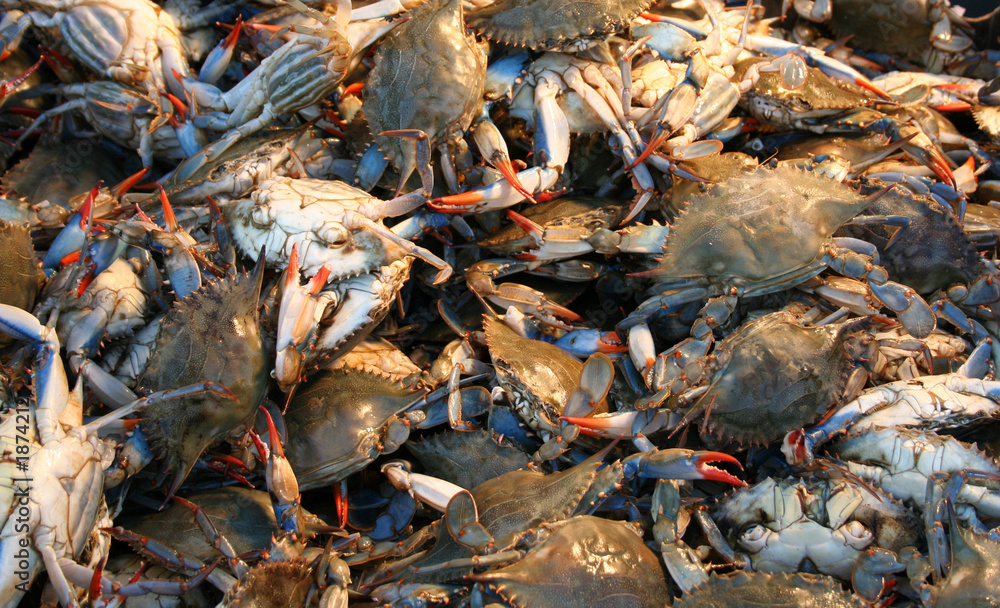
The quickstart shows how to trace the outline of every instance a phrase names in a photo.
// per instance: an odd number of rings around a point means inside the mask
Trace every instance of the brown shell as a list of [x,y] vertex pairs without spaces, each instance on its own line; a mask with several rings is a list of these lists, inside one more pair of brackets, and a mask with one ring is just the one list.
[[652,4],[652,0],[498,0],[469,15],[468,23],[491,40],[541,50],[581,47],[581,42],[603,39],[620,29]]
[[280,608],[304,606],[310,590],[314,582],[313,569],[302,562],[275,561],[261,563],[253,567],[245,577],[240,580],[229,590],[221,605],[227,608]]
[[[598,458],[591,458],[569,469],[546,475],[540,472],[524,470],[513,471],[484,482],[471,491],[479,512],[479,521],[494,538],[498,547],[506,547],[515,541],[517,536],[543,524],[564,520],[569,517],[586,497],[597,476],[597,471],[603,462]],[[439,525],[436,544],[414,566],[436,565],[451,560],[474,556],[472,549],[458,543],[451,536],[444,525]],[[425,574],[407,575],[407,580],[439,582],[450,580],[470,573],[472,568],[448,568]]]
[[707,584],[683,595],[674,605],[680,608],[756,608],[763,606],[806,608],[860,608],[865,604],[844,590],[842,585],[831,577],[823,575],[799,574],[777,574],[739,572],[730,575],[718,576],[712,573]]
[[741,443],[766,444],[817,419],[839,401],[846,383],[850,365],[843,338],[845,324],[816,327],[802,327],[791,313],[779,311],[747,323],[720,343],[719,350],[730,353],[728,365],[714,375],[710,389],[692,406],[692,410],[708,410],[706,424],[709,432]]
[[194,383],[213,381],[223,385],[237,396],[237,401],[223,399],[213,393],[209,393],[154,403],[144,410],[141,426],[154,452],[163,459],[166,469],[176,472],[175,487],[186,477],[198,457],[210,444],[253,417],[266,392],[269,365],[258,321],[258,300],[263,274],[263,263],[259,262],[252,275],[244,275],[208,283],[185,299],[177,301],[161,324],[155,347],[145,370],[137,383],[137,388],[144,393],[180,388]]
[[504,474],[528,466],[528,457],[519,449],[506,444],[499,443],[489,431],[478,430],[470,432],[446,432],[437,434],[418,442],[408,442],[405,447],[418,458],[432,476],[442,478],[466,489],[471,489],[489,480]]
[[28,224],[8,223],[0,219],[0,257],[3,261],[2,270],[0,274],[0,303],[31,311],[38,289],[39,283],[39,271]]
[[707,277],[714,282],[739,281],[752,285],[776,282],[813,262],[823,254],[822,246],[837,228],[869,206],[871,201],[843,185],[819,174],[788,167],[772,169],[762,167],[719,184],[706,193],[693,197],[673,226],[660,267],[655,276],[668,280],[685,280],[692,277]]
[[[363,109],[374,133],[399,129],[418,129],[427,134],[432,146],[450,137],[460,136],[468,129],[482,104],[487,62],[486,45],[476,42],[474,36],[466,34],[461,0],[432,0],[413,9],[410,20],[392,30],[379,45],[375,53],[375,64],[365,84]],[[403,177],[408,178],[416,167],[415,151],[412,143],[393,137],[376,136],[379,146],[400,170]]]
[[[559,428],[558,417],[563,414],[569,397],[579,385],[583,364],[561,348],[543,341],[528,339],[518,335],[502,321],[488,315],[483,318],[488,348],[499,380],[504,386],[515,393],[516,398],[529,401],[535,409],[540,420],[525,420],[532,425],[540,424],[551,432]],[[601,401],[594,413],[607,412],[607,401]]]
[[589,516],[579,516],[559,524],[542,543],[533,547],[518,563],[469,578],[473,580],[490,583],[514,608],[542,608],[552,606],[572,606],[577,608],[618,607],[663,607],[669,603],[670,596],[662,566],[658,557],[626,523]]
[[300,488],[305,489],[327,485],[339,481],[367,464],[371,460],[355,461],[357,457],[367,456],[373,460],[379,453],[376,442],[386,423],[421,396],[421,390],[378,374],[348,369],[322,371],[312,376],[296,393],[284,417],[290,434],[284,449],[298,478]]

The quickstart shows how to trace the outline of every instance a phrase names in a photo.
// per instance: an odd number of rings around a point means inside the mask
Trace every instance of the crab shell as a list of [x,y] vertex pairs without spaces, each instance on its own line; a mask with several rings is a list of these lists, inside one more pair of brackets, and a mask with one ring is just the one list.
[[[593,457],[569,469],[549,474],[527,470],[516,470],[489,480],[472,489],[471,494],[480,514],[478,520],[494,538],[497,548],[507,548],[523,533],[542,524],[560,521],[570,517],[585,498],[594,496],[590,486],[599,484],[598,469],[602,463],[599,457]],[[474,550],[457,542],[448,531],[447,526],[438,523],[436,544],[425,555],[413,564],[416,568],[442,564],[453,560],[472,557]],[[452,567],[425,573],[407,573],[403,579],[418,582],[443,582],[471,573],[472,569],[467,567]]]
[[285,422],[289,430],[289,438],[284,450],[303,490],[335,483],[363,468],[381,454],[394,452],[409,434],[408,422],[399,414],[423,395],[421,389],[392,380],[380,374],[345,369],[323,371],[313,376],[297,391],[286,412]]
[[[810,67],[804,84],[796,89],[787,88],[783,83],[780,72],[762,72],[754,86],[745,94],[741,103],[745,105],[753,117],[764,122],[781,125],[791,125],[797,120],[824,118],[876,103],[878,99],[860,87],[834,81],[817,68]],[[767,60],[756,58],[742,60],[733,66],[737,77],[741,79],[749,67]]]
[[[486,44],[476,42],[475,37],[465,33],[461,0],[432,0],[413,9],[409,20],[391,31],[379,45],[375,53],[375,64],[364,86],[364,110],[373,133],[401,129],[419,129],[425,133],[433,146],[448,138],[460,137],[470,126],[482,103],[487,65]],[[375,136],[378,145],[399,169],[404,180],[411,175],[417,164],[413,147],[388,136]]]
[[547,527],[551,534],[515,564],[467,578],[492,585],[512,606],[528,608],[563,605],[584,608],[608,606],[663,607],[669,596],[662,565],[654,552],[645,545],[639,535],[626,523],[586,515],[582,515]]
[[470,25],[491,40],[518,46],[525,46],[537,50],[582,50],[622,28],[652,4],[652,0],[600,0],[596,2],[577,0],[500,0],[489,4],[471,14],[468,20]]
[[[930,18],[931,6],[935,0],[838,0],[828,24],[838,38],[851,36],[852,46],[894,55],[904,55],[922,50],[930,47],[935,23]],[[941,4],[949,4],[943,0]]]
[[[499,381],[512,392],[515,409],[532,429],[558,433],[560,428],[558,419],[563,413],[571,394],[579,385],[583,367],[582,363],[562,349],[546,342],[521,337],[501,320],[485,315],[484,322],[487,343]],[[594,413],[607,413],[607,401],[603,400],[595,406]]]
[[174,489],[183,481],[204,449],[233,429],[251,419],[265,396],[269,367],[258,321],[258,301],[263,275],[263,263],[258,263],[252,274],[223,279],[207,284],[183,300],[177,301],[160,326],[159,335],[147,366],[137,384],[138,390],[145,393],[178,388],[204,381],[214,381],[228,388],[239,400],[224,400],[212,394],[199,395],[154,403],[144,410],[141,425],[153,450],[175,474]]
[[[980,256],[970,238],[952,212],[928,196],[917,195],[904,188],[894,188],[877,199],[861,215],[899,215],[909,218],[909,225],[898,229],[880,225],[844,226],[837,232],[867,241],[878,248],[882,265],[888,272],[890,279],[911,287],[920,294],[928,294],[940,289],[945,289],[957,283],[969,283],[976,279],[976,271],[980,266]],[[861,194],[872,194],[887,185],[880,180],[863,180],[861,187]]]
[[802,327],[791,312],[779,311],[747,323],[724,340],[718,348],[719,360],[728,359],[728,363],[714,375],[709,390],[692,406],[692,410],[708,409],[706,425],[708,432],[727,440],[753,444],[766,444],[817,419],[840,400],[848,379],[850,364],[844,340],[849,323],[816,327]]
[[779,608],[860,608],[866,604],[843,589],[842,585],[831,577],[811,574],[777,574],[739,572],[729,575],[719,576],[712,573],[707,584],[683,595],[674,605],[683,608],[714,608],[724,606],[732,608],[755,606],[771,606]]
[[971,530],[963,528],[952,517],[950,541],[951,564],[947,575],[938,585],[920,590],[928,605],[939,606],[994,606],[1000,603],[1000,595],[994,578],[1000,570],[1000,543],[987,536],[980,535]]
[[0,219],[0,257],[4,262],[0,278],[0,303],[11,305],[27,311],[32,308],[39,285],[39,273],[28,224],[8,223]]
[[787,167],[770,170],[762,167],[719,184],[707,193],[693,197],[673,226],[659,271],[654,275],[667,283],[698,279],[720,287],[728,283],[746,284],[748,293],[763,294],[782,290],[818,274],[819,270],[805,272],[808,266],[823,256],[823,247],[835,230],[869,206],[872,202],[846,186],[818,174]]
[[265,261],[269,266],[283,269],[287,266],[292,249],[297,244],[301,271],[307,278],[315,275],[325,263],[332,268],[330,280],[368,273],[408,255],[402,248],[364,227],[348,227],[346,216],[355,212],[376,222],[382,220],[377,208],[384,202],[363,191],[339,181],[284,178],[267,179],[251,194],[251,198],[235,201],[226,205],[223,212],[236,244],[243,253],[255,260],[261,247],[266,247]]
[[528,457],[523,451],[510,445],[510,441],[503,443],[499,442],[490,431],[479,430],[459,433],[453,432],[440,433],[418,442],[407,442],[407,449],[416,456],[433,476],[445,479],[463,488],[471,489],[487,481],[503,474],[523,468],[528,465]]

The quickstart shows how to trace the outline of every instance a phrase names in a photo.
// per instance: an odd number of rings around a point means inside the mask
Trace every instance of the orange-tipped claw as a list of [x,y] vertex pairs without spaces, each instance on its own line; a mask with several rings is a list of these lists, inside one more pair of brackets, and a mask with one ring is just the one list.
[[125,194],[137,184],[146,174],[149,170],[149,167],[144,167],[139,171],[132,175],[126,178],[121,182],[112,188],[112,194],[116,199],[119,198]]
[[664,132],[649,142],[649,143],[632,163],[625,168],[626,171],[629,171],[643,162],[651,154],[656,151],[663,142],[667,140],[670,135],[670,132]]
[[13,91],[39,68],[44,58],[44,54],[36,63],[31,66],[23,73],[18,76],[7,80],[0,84],[0,100]]
[[433,210],[446,213],[460,213],[465,212],[470,209],[463,209],[462,206],[472,208],[485,202],[482,195],[479,191],[472,190],[467,192],[435,198],[427,202],[427,206]]
[[536,201],[531,192],[526,189],[520,181],[514,168],[510,160],[506,159],[493,159],[492,165],[497,168],[512,187],[527,200],[534,204]]
[[702,475],[705,480],[719,481],[739,486],[746,486],[747,484],[742,480],[723,470],[712,466],[707,463],[718,462],[726,462],[734,464],[743,470],[742,464],[734,457],[728,454],[719,452],[698,452],[695,461],[695,470]]
[[884,91],[867,78],[863,76],[854,78],[854,84],[879,96],[888,101],[894,101],[891,95]]
[[[544,230],[540,225],[519,213],[513,210],[507,210],[506,216],[521,228],[530,234],[533,234],[539,237],[543,236]],[[533,259],[536,256],[529,256]]]
[[579,427],[581,433],[590,436],[609,438],[631,438],[631,429],[635,416],[590,416],[586,417],[562,416],[560,420]]

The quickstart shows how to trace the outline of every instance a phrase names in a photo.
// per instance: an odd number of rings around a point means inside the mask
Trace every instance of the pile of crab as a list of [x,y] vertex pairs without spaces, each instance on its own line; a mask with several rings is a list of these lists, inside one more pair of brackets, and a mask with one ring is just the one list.
[[803,0],[725,5],[721,0],[386,0],[325,3],[181,0],[0,0],[0,608],[23,606],[739,606],[959,606],[1000,604],[1000,379],[1000,167],[1000,12],[974,20],[946,0]]

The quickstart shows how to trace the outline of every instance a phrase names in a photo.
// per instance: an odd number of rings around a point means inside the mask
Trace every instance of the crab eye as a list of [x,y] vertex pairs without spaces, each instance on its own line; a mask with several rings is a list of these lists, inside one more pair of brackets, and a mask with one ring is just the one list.
[[865,525],[858,521],[854,520],[846,523],[837,530],[843,536],[845,544],[857,550],[862,550],[868,547],[874,540],[873,533]]
[[766,548],[768,539],[772,534],[772,532],[760,524],[756,524],[746,529],[739,537],[738,542],[743,548],[752,553],[756,553]]
[[318,237],[327,247],[334,248],[343,248],[349,241],[351,236],[349,231],[339,224],[328,224],[316,233]]

